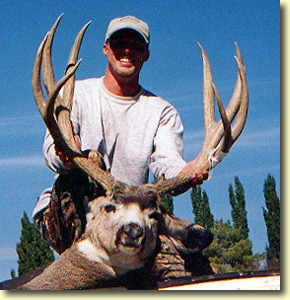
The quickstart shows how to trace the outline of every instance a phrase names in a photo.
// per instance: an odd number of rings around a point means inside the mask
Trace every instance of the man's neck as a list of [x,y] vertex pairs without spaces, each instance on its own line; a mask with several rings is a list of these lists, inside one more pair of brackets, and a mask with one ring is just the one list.
[[111,93],[117,96],[122,97],[131,97],[135,95],[140,91],[140,87],[138,82],[138,78],[135,78],[131,80],[117,80],[110,72],[106,72],[103,81],[105,88]]

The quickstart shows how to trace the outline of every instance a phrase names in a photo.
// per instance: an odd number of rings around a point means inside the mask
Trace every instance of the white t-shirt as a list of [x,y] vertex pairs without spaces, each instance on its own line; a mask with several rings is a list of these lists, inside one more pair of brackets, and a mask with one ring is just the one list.
[[[97,150],[103,155],[107,168],[111,170],[112,175],[118,180],[128,184],[137,186],[148,182],[149,170],[153,173],[154,177],[158,178],[163,174],[168,178],[177,176],[186,163],[182,157],[183,153],[183,126],[180,118],[175,108],[169,103],[161,98],[156,96],[142,88],[135,97],[119,97],[108,92],[103,83],[103,78],[92,78],[80,81],[76,81],[73,106],[71,115],[71,119],[74,125],[74,132],[80,136],[82,150]],[[43,151],[47,165],[54,171],[59,172],[64,168],[55,153],[52,139],[47,132],[44,142]]]

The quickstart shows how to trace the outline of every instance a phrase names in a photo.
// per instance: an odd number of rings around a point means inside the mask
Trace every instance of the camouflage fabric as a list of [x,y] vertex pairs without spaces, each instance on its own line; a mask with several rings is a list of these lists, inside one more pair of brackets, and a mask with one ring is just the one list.
[[[85,202],[96,198],[104,194],[102,188],[92,183],[87,175],[79,169],[74,169],[67,173],[59,175],[53,187],[50,204],[48,208],[44,211],[40,224],[40,230],[44,240],[46,240],[55,251],[60,254],[70,247],[85,231],[86,221],[86,207]],[[174,238],[169,236],[166,232],[166,228],[162,229],[159,234],[160,244],[156,253],[155,261],[152,264],[152,270],[153,277],[159,280],[167,280],[181,278],[187,278],[193,276],[204,275],[213,273],[208,260],[199,252],[193,252],[187,251],[186,254],[177,249],[175,245],[182,242],[179,240],[174,242]],[[164,222],[160,221],[165,227]],[[150,275],[146,270],[147,276]]]
[[157,273],[160,280],[166,280],[178,278],[185,278],[191,276],[191,272],[185,271],[185,264],[183,259],[170,238],[164,235],[159,235],[160,241],[161,241],[160,250],[157,255],[155,260],[155,264],[152,270]]
[[97,197],[103,193],[102,189],[91,182],[87,175],[81,170],[76,168],[65,174],[60,174],[55,183],[52,190],[51,200],[48,208],[44,212],[42,218],[40,221],[40,230],[43,237],[57,253],[61,254],[63,252],[68,248],[84,233],[86,225],[86,207],[85,202]]

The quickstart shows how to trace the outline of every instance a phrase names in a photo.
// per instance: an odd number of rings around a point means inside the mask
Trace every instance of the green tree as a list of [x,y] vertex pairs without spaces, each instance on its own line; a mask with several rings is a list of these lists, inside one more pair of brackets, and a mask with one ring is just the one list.
[[235,177],[235,191],[233,190],[233,186],[230,184],[228,189],[229,193],[230,203],[232,207],[232,212],[231,212],[233,223],[234,228],[240,229],[244,238],[248,238],[249,237],[248,233],[249,233],[247,217],[247,213],[245,203],[245,194],[244,189],[238,177]]
[[173,200],[173,196],[168,193],[164,195],[163,194],[161,201],[161,206],[165,209],[167,213],[172,214],[173,214],[174,209]]
[[248,238],[244,238],[241,229],[232,227],[229,221],[223,223],[223,219],[215,222],[211,230],[214,236],[214,239],[212,243],[208,248],[204,250],[204,254],[207,256],[219,273],[255,270],[259,268],[260,263],[262,256],[258,254],[254,255],[252,253],[252,243]]
[[13,267],[10,272],[12,280],[14,277],[15,279],[15,270]]
[[192,188],[191,195],[190,193],[193,210],[193,212],[195,216],[195,223],[196,223],[205,227],[210,228],[213,226],[213,220],[214,222],[213,216],[211,213],[209,205],[209,199],[204,189],[203,191],[202,191],[200,186],[195,186],[197,187]]
[[[173,198],[171,194],[167,193],[168,194],[162,195],[161,202],[161,206],[167,213],[172,214],[173,214],[174,208],[173,202]],[[157,181],[155,178],[152,183],[153,183],[153,184],[157,182]]]
[[267,263],[269,267],[279,267],[280,261],[280,201],[277,195],[276,190],[276,183],[274,178],[269,174],[267,178],[264,183],[264,189],[263,189],[266,206],[266,208],[262,207],[264,217],[266,225],[267,231],[268,244],[266,247],[266,255]]
[[18,256],[18,274],[19,276],[36,269],[53,261],[54,259],[54,255],[48,244],[42,240],[40,234],[35,227],[34,224],[30,223],[26,213],[24,212],[21,220],[22,228],[21,232],[20,243],[17,243],[16,249]]

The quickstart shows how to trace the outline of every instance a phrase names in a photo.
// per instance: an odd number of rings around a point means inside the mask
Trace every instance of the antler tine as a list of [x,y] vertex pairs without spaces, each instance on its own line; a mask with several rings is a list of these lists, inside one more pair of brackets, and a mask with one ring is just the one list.
[[245,87],[247,91],[247,85],[246,80],[244,74],[244,79],[242,82],[241,73],[241,69],[244,69],[244,73],[245,71],[245,67],[244,67],[242,58],[241,53],[237,44],[238,43],[235,43],[237,54],[235,57],[237,61],[238,69],[237,79],[234,91],[231,99],[226,110],[227,116],[231,124],[233,120],[236,116],[240,108],[241,100],[245,98],[242,95],[243,91],[243,87]]
[[[50,124],[50,122],[54,124],[55,124],[56,128],[51,128],[51,126],[48,126],[48,129],[50,129],[51,134],[54,140],[54,142],[59,143],[58,139],[58,135],[59,133],[62,138],[64,136],[63,135],[60,129],[61,129],[58,122],[56,124],[54,117],[55,113],[57,115],[59,114],[58,110],[61,110],[61,104],[55,108],[55,103],[60,91],[70,78],[73,77],[78,67],[81,62],[81,58],[70,71],[65,74],[54,86],[51,90],[48,99],[46,103],[46,109],[45,114],[43,117],[46,123]],[[62,142],[61,149],[65,148],[69,149],[69,153],[72,148],[67,146],[65,142],[65,146]],[[80,153],[77,148],[76,152]],[[70,118],[69,120],[69,125],[70,123]],[[65,137],[64,138],[67,140]]]
[[[77,61],[80,48],[84,35],[88,27],[91,23],[91,21],[90,21],[86,24],[85,24],[78,34],[76,38],[73,46],[70,53],[66,69],[66,73],[70,71],[71,68],[73,68]],[[72,99],[74,91],[74,78],[73,76],[69,82],[64,86],[62,105],[63,105],[70,110],[71,110],[72,106],[72,101],[69,100]]]
[[197,171],[201,171],[208,163],[210,155],[212,155],[213,149],[217,147],[221,140],[224,134],[223,124],[226,124],[227,132],[229,129],[229,123],[226,117],[223,107],[222,102],[220,98],[218,100],[218,104],[219,110],[221,114],[221,118],[220,122],[216,123],[215,120],[215,96],[217,93],[214,84],[211,70],[208,58],[202,46],[198,43],[199,47],[201,51],[203,63],[203,96],[204,118],[205,135],[203,147],[200,153],[196,162]]
[[46,102],[41,85],[40,76],[40,72],[42,59],[43,49],[47,39],[47,33],[46,35],[42,41],[37,51],[32,74],[32,84],[33,92],[36,104],[39,111],[43,119],[46,113]]
[[245,66],[244,66],[242,58],[238,45],[236,43],[237,54],[236,58],[238,65],[239,74],[242,84],[242,91],[240,105],[238,114],[235,122],[232,129],[232,133],[233,143],[238,139],[244,128],[247,116],[249,102],[248,85],[247,87],[246,73]]
[[[55,143],[56,144],[67,153],[72,153],[66,142],[65,142],[57,124],[54,117],[54,108],[56,99],[60,90],[67,81],[73,76],[77,69],[80,63],[80,61],[75,65],[73,69],[59,80],[60,81],[51,88],[49,96],[46,102],[41,86],[40,79],[40,68],[42,53],[46,45],[44,45],[47,41],[47,35],[40,46],[37,54],[33,71],[32,82],[33,89],[35,101],[43,119],[46,125],[52,136]],[[80,152],[77,151],[79,156]]]
[[[223,152],[227,153],[238,138],[242,132],[245,125],[247,114],[249,101],[248,90],[245,67],[243,61],[240,50],[236,42],[235,44],[237,53],[236,59],[238,67],[238,75],[236,84],[234,92],[230,102],[226,110],[226,116],[230,125],[236,116],[237,117],[232,127],[230,137],[228,133],[220,146],[220,151],[218,152]],[[218,125],[220,128],[224,128],[225,134],[228,132],[225,126],[223,116]],[[215,93],[218,103],[221,101],[217,91],[214,86]],[[221,126],[223,122],[223,127]]]
[[[214,90],[218,105],[219,111],[221,116],[221,120],[223,125],[224,131],[224,136],[222,141],[220,145],[220,151],[226,153],[228,153],[232,144],[233,141],[232,136],[231,124],[226,114],[226,112],[223,106],[222,101],[216,89],[215,85],[213,85]],[[215,145],[216,147],[218,146],[216,145]]]
[[57,124],[54,118],[47,118],[47,112],[49,105],[50,101],[46,102],[43,92],[41,84],[40,76],[40,72],[42,61],[44,49],[47,42],[48,37],[47,33],[45,37],[39,47],[37,52],[32,74],[32,87],[36,105],[46,125],[49,130],[53,135],[55,139],[61,141],[62,139],[61,134],[59,133]]
[[[72,108],[75,83],[75,74],[73,74],[63,88],[63,94],[59,101],[60,102],[56,109],[57,111],[57,120],[58,126],[64,138],[70,149],[71,149],[75,152],[80,152],[75,142],[74,135],[70,120],[70,113]],[[66,74],[70,73],[71,70],[75,67],[79,52],[82,41],[85,33],[87,29],[91,22],[88,22],[80,31],[77,36],[74,43],[70,53],[66,69]]]
[[213,81],[212,74],[208,58],[204,50],[200,44],[199,42],[198,44],[202,54],[203,64],[203,95],[204,115],[205,135],[207,135],[211,127],[214,126],[215,122],[215,113],[214,98]]
[[43,49],[42,67],[43,81],[47,94],[48,95],[49,95],[55,84],[55,80],[54,73],[52,65],[51,54],[52,45],[54,37],[55,32],[58,26],[60,21],[64,14],[62,13],[57,19],[50,30],[47,34],[47,41],[45,44],[44,51]]

